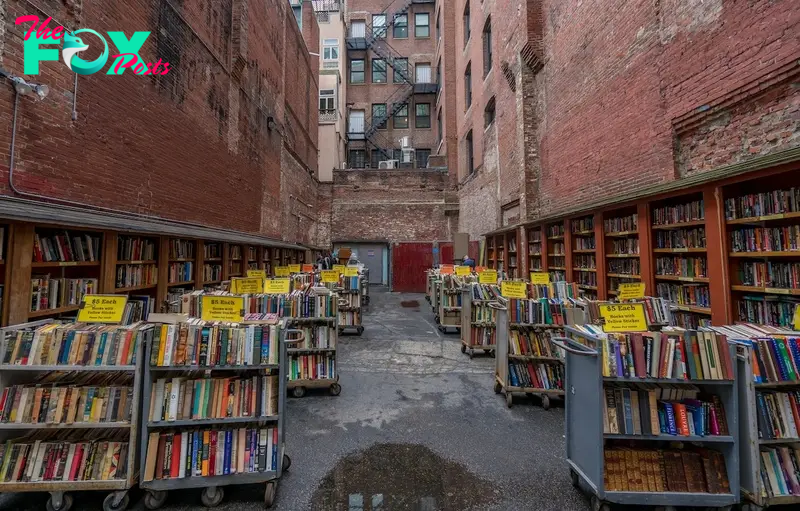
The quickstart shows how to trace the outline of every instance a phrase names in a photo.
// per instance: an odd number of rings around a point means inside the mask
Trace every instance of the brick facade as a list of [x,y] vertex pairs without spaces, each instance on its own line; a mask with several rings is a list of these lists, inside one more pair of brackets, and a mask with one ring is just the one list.
[[[50,86],[49,96],[38,103],[25,96],[20,98],[16,143],[14,186],[23,191],[151,216],[222,227],[296,241],[310,242],[315,228],[297,228],[289,201],[281,200],[287,182],[312,184],[317,164],[317,122],[316,95],[319,63],[313,55],[319,46],[308,47],[286,0],[236,0],[185,2],[152,1],[38,2],[45,15],[23,0],[10,0],[0,5],[0,66],[17,75],[23,75],[23,36],[31,23],[15,26],[15,18],[25,15],[52,16],[51,28],[64,23],[68,29],[91,28],[103,34],[111,30],[152,32],[139,53],[145,61],[169,61],[171,69],[167,75],[135,76],[129,71],[120,76],[93,75],[77,77],[76,120],[71,121],[75,75],[61,62],[42,62],[40,74],[23,78]],[[0,126],[0,194],[13,195],[8,186],[10,121]],[[6,81],[0,93],[0,118],[11,120],[14,100],[13,90]],[[313,15],[303,19],[309,41],[319,41]],[[82,57],[89,61],[99,54],[96,36],[88,35],[86,41],[91,47]],[[295,158],[281,158],[286,146]]]

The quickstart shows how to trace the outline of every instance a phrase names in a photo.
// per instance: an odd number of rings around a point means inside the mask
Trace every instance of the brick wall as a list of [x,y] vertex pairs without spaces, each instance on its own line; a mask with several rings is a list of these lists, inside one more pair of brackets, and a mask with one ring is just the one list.
[[332,190],[331,236],[332,241],[423,241],[450,240],[455,227],[453,213],[457,212],[457,204],[454,196],[448,189],[448,176],[446,172],[409,170],[385,171],[340,171],[336,170]]
[[[149,63],[161,59],[171,64],[167,75],[135,76],[129,71],[118,77],[98,74],[78,77],[77,120],[71,121],[74,74],[61,62],[42,62],[40,74],[24,78],[50,86],[50,95],[41,103],[20,97],[14,184],[23,191],[154,216],[280,237],[285,232],[292,241],[309,236],[302,230],[290,229],[281,196],[281,147],[286,144],[301,163],[283,168],[284,180],[304,182],[317,165],[317,125],[316,98],[318,63],[309,52],[286,0],[249,1],[239,0],[180,2],[134,0],[127,2],[65,2],[46,0],[35,3],[59,22],[50,22],[50,28],[63,23],[70,29],[91,28],[103,34],[111,30],[152,32],[139,54]],[[1,6],[3,27],[0,33],[0,66],[19,76],[23,74],[23,35],[31,23],[15,26],[17,16],[35,14],[46,18],[23,0],[10,0]],[[8,169],[11,129],[8,121],[0,127],[0,193],[9,194]],[[0,91],[0,118],[11,119],[14,95],[5,81]],[[86,40],[92,47],[81,56],[89,61],[99,54],[97,38],[88,34]],[[312,16],[305,25],[313,35],[315,21]],[[270,116],[276,129],[267,129]]]

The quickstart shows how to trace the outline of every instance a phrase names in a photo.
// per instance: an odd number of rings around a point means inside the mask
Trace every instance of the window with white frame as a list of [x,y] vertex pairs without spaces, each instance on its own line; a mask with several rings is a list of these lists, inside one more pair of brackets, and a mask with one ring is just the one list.
[[339,39],[323,39],[323,61],[338,61],[339,55]]
[[320,112],[328,113],[332,112],[336,110],[336,104],[335,89],[321,89],[319,93],[319,108]]

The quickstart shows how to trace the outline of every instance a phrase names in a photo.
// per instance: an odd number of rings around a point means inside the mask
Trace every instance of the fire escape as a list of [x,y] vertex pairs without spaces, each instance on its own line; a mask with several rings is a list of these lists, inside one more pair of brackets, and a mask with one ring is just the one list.
[[[388,39],[399,16],[405,15],[410,22],[409,10],[412,4],[430,2],[430,0],[407,0],[400,9],[390,15],[388,11],[391,5],[380,14],[385,14],[386,20],[385,26],[373,27],[371,23],[365,23],[364,34],[353,34],[351,23],[348,27],[347,48],[348,52],[355,51],[373,52],[376,58],[382,59],[395,75],[402,79],[402,83],[392,83],[397,89],[382,102],[387,105],[383,115],[365,117],[363,132],[348,130],[348,140],[364,140],[367,146],[377,149],[387,161],[393,159],[392,147],[396,144],[383,129],[387,126],[388,121],[404,107],[408,107],[410,118],[411,107],[408,102],[414,94],[436,94],[439,85],[435,83],[416,83],[407,59],[389,44]],[[368,71],[365,58],[365,81]],[[405,62],[405,69],[397,60]]]

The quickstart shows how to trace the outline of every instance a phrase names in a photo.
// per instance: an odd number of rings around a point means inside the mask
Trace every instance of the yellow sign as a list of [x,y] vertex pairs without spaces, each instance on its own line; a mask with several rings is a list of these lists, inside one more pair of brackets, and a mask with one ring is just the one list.
[[268,278],[267,273],[266,275],[266,270],[254,270],[250,269],[249,271],[248,269],[246,274],[248,278],[259,278],[264,279]]
[[264,293],[271,294],[288,294],[290,291],[290,280],[283,278],[279,278],[277,279],[267,279],[264,284]]
[[530,280],[532,284],[545,284],[545,285],[550,283],[550,277],[549,273],[545,272],[530,272]]
[[299,264],[289,264],[288,267],[290,273],[300,273],[301,271],[301,265]]
[[230,296],[202,295],[201,298],[201,319],[205,321],[240,322],[243,320],[244,308],[244,297]]
[[344,273],[345,269],[345,265],[332,265],[332,269],[333,271],[337,271],[340,274]]
[[454,271],[457,276],[466,276],[470,275],[472,269],[468,266],[456,266]]
[[497,270],[492,270],[486,269],[479,274],[479,283],[484,284],[497,284]]
[[344,272],[344,276],[347,277],[357,277],[359,273],[358,272],[358,268],[356,267],[345,267]]
[[263,279],[257,277],[255,278],[231,278],[231,292],[239,294],[255,294],[263,292]]
[[290,273],[290,271],[289,267],[285,266],[279,266],[275,268],[275,272],[274,272],[276,277],[288,277]]
[[503,297],[508,298],[512,298],[523,299],[527,298],[527,286],[525,282],[515,281],[502,281],[501,284],[501,293]]
[[305,273],[313,273],[315,268],[313,264],[303,264],[302,267],[302,272]]
[[644,283],[639,282],[637,283],[620,283],[618,290],[619,291],[618,298],[620,300],[639,299],[644,297],[645,287]]
[[81,304],[77,318],[77,322],[98,323],[121,323],[128,297],[123,295],[85,295]]
[[648,327],[645,315],[644,304],[640,303],[627,303],[625,304],[607,304],[598,306],[601,318],[604,320],[602,327],[604,332],[619,332],[646,331]]
[[321,278],[321,282],[326,283],[337,283],[339,280],[339,272],[334,270],[323,270],[320,272]]
[[798,305],[795,310],[793,321],[793,326],[795,331],[800,331],[800,305]]

